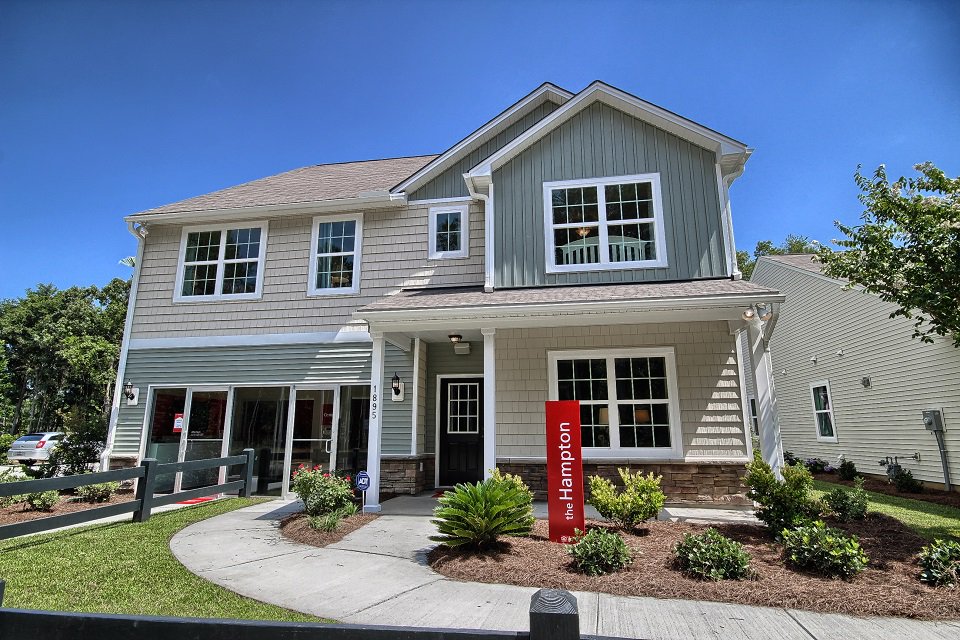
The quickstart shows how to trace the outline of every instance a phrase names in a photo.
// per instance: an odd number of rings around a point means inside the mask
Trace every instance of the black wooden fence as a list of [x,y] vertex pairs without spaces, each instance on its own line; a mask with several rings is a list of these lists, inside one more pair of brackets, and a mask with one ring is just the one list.
[[[252,494],[254,449],[246,449],[239,455],[218,458],[159,464],[156,459],[144,459],[139,467],[53,478],[0,483],[0,498],[57,490],[66,490],[88,485],[138,479],[135,500],[53,516],[0,526],[0,540],[30,534],[92,521],[107,517],[131,513],[133,522],[143,522],[149,519],[152,509],[186,500],[234,491],[247,498]],[[244,465],[242,479],[164,495],[153,495],[158,475],[233,466]]]
[[[0,638],[7,640],[86,640],[90,638],[135,638],[139,640],[169,640],[173,638],[187,638],[191,640],[505,640],[577,640],[596,636],[580,636],[579,617],[576,598],[565,590],[541,589],[531,596],[530,613],[530,631],[498,631],[308,623],[282,623],[276,622],[73,613],[0,608]],[[0,607],[2,607],[3,584],[0,580]]]

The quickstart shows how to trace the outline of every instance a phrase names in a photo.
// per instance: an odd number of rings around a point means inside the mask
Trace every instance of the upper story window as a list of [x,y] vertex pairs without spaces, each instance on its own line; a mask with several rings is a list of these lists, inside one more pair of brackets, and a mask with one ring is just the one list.
[[428,257],[432,259],[453,258],[465,258],[469,256],[469,208],[465,205],[460,206],[436,207],[429,209],[429,252]]
[[813,408],[817,431],[817,440],[827,442],[837,443],[837,438],[835,429],[832,400],[829,383],[828,381],[819,381],[811,383],[810,387],[812,396]]
[[592,457],[613,456],[626,453],[647,457],[673,457],[679,455],[681,441],[674,351],[669,348],[651,348],[602,351],[550,352],[551,398],[561,400],[576,400],[580,401],[582,446],[589,449]]
[[316,218],[313,224],[309,291],[309,295],[354,294],[359,292],[362,227],[362,219],[360,214],[346,216]]
[[184,228],[182,235],[177,281],[178,287],[174,297],[174,301],[195,301],[219,299],[241,299],[258,298],[261,294],[267,230],[267,224],[263,222],[241,226],[235,224]]
[[659,173],[609,178],[544,182],[545,233],[547,273],[599,270],[662,267],[667,266],[660,191]]

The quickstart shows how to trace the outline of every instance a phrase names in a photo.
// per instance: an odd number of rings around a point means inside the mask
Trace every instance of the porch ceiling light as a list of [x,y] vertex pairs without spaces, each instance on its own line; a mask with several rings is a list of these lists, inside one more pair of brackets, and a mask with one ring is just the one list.
[[752,307],[747,309],[743,312],[742,317],[745,321],[749,321],[753,319],[756,314]]
[[395,396],[399,396],[403,390],[402,383],[396,371],[392,379],[392,391]]
[[448,337],[451,342],[451,343],[455,345],[460,343],[462,340],[462,335],[458,334],[452,334],[448,335]]
[[133,400],[136,395],[134,391],[132,382],[128,380],[124,383],[123,388],[123,393],[125,397],[129,400]]

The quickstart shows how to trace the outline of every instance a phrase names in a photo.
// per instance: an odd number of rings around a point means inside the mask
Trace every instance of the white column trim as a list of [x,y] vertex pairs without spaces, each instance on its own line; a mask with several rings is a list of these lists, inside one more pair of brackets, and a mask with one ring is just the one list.
[[483,432],[483,451],[484,479],[489,478],[496,465],[496,364],[495,328],[480,329],[484,339],[483,355],[483,405],[484,409]]
[[411,403],[412,401],[411,418],[411,455],[417,455],[418,421],[419,420],[418,407],[419,395],[421,391],[419,387],[419,377],[421,338],[417,336],[414,340],[413,347],[414,356],[413,361],[412,390]]
[[378,513],[381,509],[379,501],[380,483],[381,434],[383,405],[382,394],[382,389],[384,377],[384,361],[385,341],[383,333],[371,332],[371,336],[373,344],[371,370],[371,383],[367,467],[366,471],[370,477],[370,486],[368,490],[364,512]]
[[751,372],[754,378],[760,434],[760,449],[763,460],[769,464],[778,478],[782,478],[781,470],[784,462],[772,365],[768,343],[764,338],[763,323],[756,318],[747,324],[751,361]]

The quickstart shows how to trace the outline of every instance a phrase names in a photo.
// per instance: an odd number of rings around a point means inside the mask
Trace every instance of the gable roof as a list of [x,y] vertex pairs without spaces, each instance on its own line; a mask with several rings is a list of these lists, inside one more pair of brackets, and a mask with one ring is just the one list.
[[545,101],[549,100],[562,105],[575,95],[549,82],[545,82],[476,130],[455,144],[421,169],[392,188],[393,193],[412,192],[466,156],[474,149],[507,128],[516,121]]
[[817,260],[815,254],[787,254],[785,255],[776,255],[762,256],[760,260],[767,260],[805,270],[817,274],[822,274],[822,263]]
[[472,189],[482,188],[488,183],[493,172],[540,139],[594,102],[601,101],[628,114],[716,153],[724,175],[737,175],[753,151],[746,144],[605,83],[601,81],[594,81],[589,86],[506,145],[473,167],[464,177]]
[[279,208],[293,208],[331,200],[340,202],[370,198],[388,199],[390,187],[434,160],[436,155],[419,156],[317,165],[300,168],[140,212],[127,217],[128,220],[142,221],[154,218],[166,218],[211,213],[241,213],[246,210],[257,211],[264,207]]

